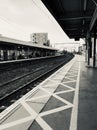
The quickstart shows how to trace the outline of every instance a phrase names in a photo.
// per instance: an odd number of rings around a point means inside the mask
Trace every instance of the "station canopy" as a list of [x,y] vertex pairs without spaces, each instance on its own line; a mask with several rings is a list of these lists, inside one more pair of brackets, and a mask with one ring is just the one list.
[[75,40],[79,40],[79,38],[83,38],[87,36],[89,32],[90,33],[91,31],[91,36],[95,35],[94,34],[93,28],[96,22],[97,16],[97,0],[42,0],[42,1],[51,13],[55,18],[60,25],[64,31],[69,37],[70,38],[75,38]]

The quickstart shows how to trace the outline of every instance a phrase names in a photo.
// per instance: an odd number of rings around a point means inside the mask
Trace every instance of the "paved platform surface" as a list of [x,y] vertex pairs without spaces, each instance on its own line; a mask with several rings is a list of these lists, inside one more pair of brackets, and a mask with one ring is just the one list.
[[97,130],[97,99],[97,70],[92,68],[86,68],[85,65],[84,58],[81,56],[75,56],[75,58],[65,65],[55,73],[39,85],[33,90],[28,93],[23,97],[11,106],[8,109],[1,113],[0,118],[0,130]]
[[97,130],[97,68],[87,67],[85,67],[85,61],[84,63],[82,58],[80,59],[82,59],[80,63],[81,69],[80,77],[79,90],[79,97],[78,112],[78,129],[76,130]]

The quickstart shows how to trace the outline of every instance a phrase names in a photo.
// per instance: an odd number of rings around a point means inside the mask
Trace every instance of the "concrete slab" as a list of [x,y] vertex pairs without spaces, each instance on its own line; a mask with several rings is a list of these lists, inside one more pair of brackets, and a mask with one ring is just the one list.
[[3,125],[7,123],[11,123],[10,122],[14,121],[25,118],[26,117],[30,116],[30,115],[27,111],[23,106],[20,106],[19,108],[12,112],[10,116],[6,117],[8,118],[2,122],[2,126]]
[[39,124],[35,121],[31,124],[31,125],[28,130],[43,130]]
[[46,89],[48,92],[53,93],[54,92],[56,88],[54,87],[55,88],[51,87],[53,88],[50,87],[46,87]]
[[[41,90],[38,90],[37,93],[36,92],[33,96],[35,99],[35,97],[39,97],[45,95],[47,95],[47,93]],[[30,98],[32,98],[31,96]]]
[[70,78],[72,80],[77,80],[77,76],[72,75],[74,76],[70,76],[66,75],[66,77]]
[[85,65],[84,61],[81,61],[81,70],[80,83],[79,96],[79,100],[78,115],[78,130],[97,130],[97,68],[89,68],[85,67]]
[[70,102],[73,103],[74,99],[74,92],[69,92],[65,93],[59,94],[57,95],[59,96],[64,99],[65,99]]
[[9,127],[8,129],[8,127],[3,130],[28,130],[28,129],[32,122],[32,120],[18,125],[12,126],[14,127]]
[[69,130],[71,115],[71,113],[72,109],[69,109],[59,112],[46,116],[43,117],[44,120],[50,125],[53,130]]
[[38,103],[32,102],[31,101],[26,103],[36,112],[39,113],[44,106],[46,104],[42,103],[40,103],[36,102]]
[[65,83],[64,82],[61,84],[67,85],[73,88],[76,88],[76,81],[74,81]]
[[33,98],[26,101],[29,101],[33,103],[40,103],[45,104],[48,100],[50,97],[51,96],[47,96],[45,97],[41,97],[33,99]]
[[67,105],[66,104],[59,100],[54,97],[51,97],[45,106],[42,110],[42,112],[46,111],[57,108],[63,106]]
[[65,77],[62,81],[63,82],[67,82],[72,80],[73,79],[69,79]]
[[69,90],[70,90],[70,89],[60,84],[55,91],[56,92],[64,91]]

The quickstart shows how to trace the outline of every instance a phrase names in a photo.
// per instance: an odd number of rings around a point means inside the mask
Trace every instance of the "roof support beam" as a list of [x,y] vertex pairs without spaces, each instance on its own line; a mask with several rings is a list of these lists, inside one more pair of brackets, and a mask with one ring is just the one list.
[[90,23],[89,28],[89,33],[93,28],[97,19],[97,2],[94,0],[92,0],[96,7],[94,12],[93,15],[93,16]]
[[95,5],[96,6],[97,6],[97,2],[94,0],[92,0]]
[[67,28],[63,30],[69,31],[80,30],[77,28]]
[[93,67],[97,66],[96,65],[96,27],[94,30],[94,44],[93,57]]
[[72,38],[76,37],[80,37],[78,38],[85,36],[86,34],[85,33],[81,35],[81,33],[77,34],[69,34],[68,36],[72,37]]
[[90,32],[94,26],[97,19],[97,6],[96,7],[91,21],[90,23],[89,30]]
[[87,5],[87,0],[84,0],[84,11],[86,11]]
[[64,8],[61,1],[59,0],[57,0],[63,12],[64,12]]
[[64,21],[73,20],[78,20],[87,19],[91,19],[91,16],[81,16],[79,17],[70,17],[72,18],[66,17],[68,18],[64,17],[57,20],[61,21],[59,20],[63,21],[62,20]]
[[64,27],[64,30],[75,30],[79,29],[77,30],[83,29],[87,30],[88,29],[88,25],[86,24],[85,26],[79,25],[80,26],[76,25],[68,24],[66,23]]
[[68,31],[73,31],[77,30],[75,31],[83,29],[86,30],[89,28],[87,27],[84,28],[82,27],[83,28],[79,27],[77,28],[66,28],[63,30]]

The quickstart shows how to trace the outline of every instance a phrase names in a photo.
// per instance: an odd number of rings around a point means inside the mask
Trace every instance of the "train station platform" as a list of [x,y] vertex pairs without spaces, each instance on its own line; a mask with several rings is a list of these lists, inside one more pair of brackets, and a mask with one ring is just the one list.
[[86,67],[85,63],[84,58],[83,56],[75,56],[72,60],[65,65],[44,81],[31,91],[29,92],[19,100],[12,105],[1,113],[0,116],[0,130],[97,130],[97,105],[96,101],[97,97],[97,82],[96,78],[97,76],[97,72],[96,68],[90,68]]

